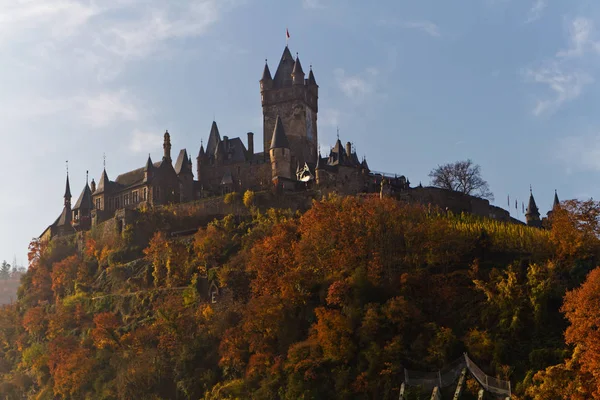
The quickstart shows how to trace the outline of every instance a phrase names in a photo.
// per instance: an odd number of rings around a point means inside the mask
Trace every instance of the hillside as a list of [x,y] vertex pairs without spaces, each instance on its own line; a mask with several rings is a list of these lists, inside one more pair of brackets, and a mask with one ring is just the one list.
[[[30,247],[30,266],[22,281],[17,302],[0,309],[0,393],[11,399],[330,399],[397,399],[405,370],[436,371],[467,352],[487,374],[511,381],[516,399],[600,398],[594,323],[599,307],[600,270],[593,270],[599,249],[597,220],[589,210],[600,210],[598,203],[567,202],[555,213],[551,231],[461,215],[450,215],[388,199],[344,197],[318,201],[304,214],[271,209],[258,211],[249,195],[244,196],[248,216],[217,219],[191,236],[174,236],[159,229],[166,211],[146,211],[142,222],[125,228],[121,234],[95,229],[78,238],[60,238],[48,243],[33,242]],[[470,378],[464,398],[472,398],[480,387]]]

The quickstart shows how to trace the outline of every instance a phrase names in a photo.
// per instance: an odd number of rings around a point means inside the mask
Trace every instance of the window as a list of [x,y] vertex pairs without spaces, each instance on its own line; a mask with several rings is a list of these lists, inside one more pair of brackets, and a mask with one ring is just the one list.
[[100,209],[101,207],[101,199],[99,198],[96,199],[96,203],[95,207],[96,209]]
[[212,305],[213,304],[217,303],[218,290],[216,287],[212,287],[210,295]]
[[134,191],[132,194],[133,199],[132,200],[133,203],[135,204],[139,202],[138,193],[138,191]]
[[124,204],[122,205],[126,206],[129,205],[129,194],[124,194],[123,197],[123,202]]
[[147,201],[147,188],[144,188],[143,191],[143,201]]
[[119,197],[115,197],[114,200],[114,208],[117,209],[119,208]]

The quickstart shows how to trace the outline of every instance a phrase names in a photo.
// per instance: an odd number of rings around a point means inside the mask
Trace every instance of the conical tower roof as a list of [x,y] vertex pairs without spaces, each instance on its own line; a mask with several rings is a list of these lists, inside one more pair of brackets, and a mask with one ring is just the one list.
[[313,71],[311,66],[308,78],[308,84],[311,85],[317,85],[315,77]]
[[66,182],[65,193],[63,197],[64,197],[65,201],[70,201],[72,197],[70,189],[70,186],[68,173],[67,172]]
[[279,115],[278,114],[277,118],[272,138],[270,149],[281,148],[289,148],[289,142],[285,133],[284,129],[283,124]]
[[73,210],[90,210],[93,208],[92,195],[91,190],[87,182],[86,183],[86,184],[73,208]]
[[530,196],[527,209],[526,215],[535,215],[539,216],[539,210],[537,206],[533,195],[531,189],[530,190]]
[[206,153],[210,155],[214,155],[215,151],[216,151],[217,147],[221,140],[220,134],[216,123],[214,120],[212,123],[210,132],[208,142],[207,141]]
[[553,209],[559,208],[560,207],[560,203],[559,199],[557,195],[557,191],[555,190],[554,198],[553,203]]
[[291,76],[295,61],[287,46],[286,46],[284,50],[273,80],[275,88],[292,87],[292,76]]
[[262,76],[261,81],[265,82],[270,81],[272,81],[272,78],[271,73],[266,60],[265,61],[265,65]]

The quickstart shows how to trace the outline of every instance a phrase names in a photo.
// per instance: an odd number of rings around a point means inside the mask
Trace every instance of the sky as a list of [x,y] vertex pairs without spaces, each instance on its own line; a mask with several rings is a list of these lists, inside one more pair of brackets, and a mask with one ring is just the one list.
[[98,181],[105,156],[109,178],[144,165],[149,152],[155,161],[162,157],[162,134],[169,129],[175,155],[182,147],[195,157],[202,139],[206,140],[214,118],[222,135],[245,138],[248,131],[256,132],[255,143],[261,143],[262,125],[259,85],[265,58],[274,72],[286,42],[285,29],[290,31],[289,47],[294,55],[297,51],[305,68],[312,65],[319,88],[318,135],[323,151],[335,143],[337,128],[342,142],[351,141],[373,170],[406,175],[414,186],[429,183],[428,173],[438,165],[471,158],[481,169],[495,196],[495,204],[505,208],[510,195],[512,216],[522,219],[521,202],[527,203],[530,185],[543,215],[551,206],[555,188],[561,199],[600,197],[600,114],[595,107],[600,101],[600,21],[600,4],[596,1],[504,0],[420,1],[306,0],[0,0],[0,112],[1,134],[0,259],[26,264],[27,244],[57,218],[62,209],[67,159],[74,203],[85,185],[86,171]]

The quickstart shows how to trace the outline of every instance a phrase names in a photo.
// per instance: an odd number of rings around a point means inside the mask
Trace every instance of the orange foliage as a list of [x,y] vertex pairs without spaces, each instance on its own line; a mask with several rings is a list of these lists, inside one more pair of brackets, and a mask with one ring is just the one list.
[[74,286],[77,276],[78,268],[81,263],[81,259],[77,255],[73,255],[61,261],[53,264],[51,273],[52,289],[56,297],[60,298],[74,293]]
[[597,390],[593,393],[594,399],[600,399],[600,330],[597,328],[600,327],[600,268],[597,268],[589,274],[584,284],[579,288],[567,293],[564,300],[563,310],[570,324],[566,331],[565,336],[567,343],[576,345],[581,352],[579,361],[581,365],[581,370],[592,375],[596,384]]
[[318,321],[314,326],[314,331],[316,334],[316,338],[323,351],[324,356],[334,361],[349,362],[354,353],[355,348],[351,337],[353,333],[353,329],[351,325],[350,320],[338,311],[319,307],[315,311]]
[[69,398],[78,398],[78,395],[83,388],[93,377],[92,371],[94,366],[94,362],[91,356],[89,349],[82,347],[74,337],[59,337],[49,343],[49,351],[48,366],[51,374],[54,380],[54,393]]
[[22,324],[27,333],[35,338],[40,339],[44,336],[46,329],[47,321],[44,309],[40,306],[35,306],[26,311],[23,317]]
[[119,320],[115,314],[111,312],[105,312],[95,315],[93,320],[95,327],[92,329],[90,334],[94,342],[94,345],[98,348],[112,348],[117,347],[120,343],[120,339],[118,334],[116,331],[121,325]]

